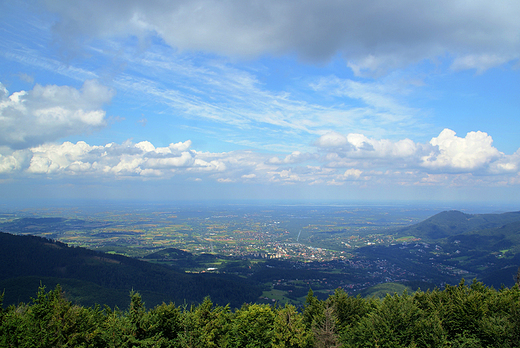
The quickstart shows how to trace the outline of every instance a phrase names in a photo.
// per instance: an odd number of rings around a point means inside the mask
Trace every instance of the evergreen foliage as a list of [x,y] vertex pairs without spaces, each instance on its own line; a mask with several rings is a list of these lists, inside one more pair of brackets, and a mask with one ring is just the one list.
[[48,293],[42,285],[30,304],[21,303],[0,310],[0,347],[232,347],[270,347],[275,348],[346,347],[518,347],[520,343],[520,290],[518,286],[496,290],[476,281],[468,285],[463,279],[459,284],[431,291],[388,295],[384,299],[352,297],[339,289],[325,301],[318,300],[310,289],[305,307],[301,313],[293,306],[278,307],[261,304],[245,304],[234,312],[227,306],[214,305],[208,297],[197,306],[163,304],[147,309],[139,293],[131,291],[128,309],[77,306],[67,300],[59,285]]
[[[94,299],[104,298],[113,302],[108,305],[113,306],[120,303],[114,298],[122,293],[126,294],[129,288],[139,289],[141,296],[147,299],[148,303],[159,304],[166,300],[181,302],[198,303],[208,295],[217,303],[222,304],[230,303],[232,307],[239,307],[245,302],[252,302],[261,295],[261,287],[235,275],[223,274],[190,274],[177,271],[173,268],[154,264],[123,256],[107,254],[79,247],[72,247],[57,241],[33,236],[21,236],[0,232],[0,286],[0,290],[18,285],[17,289],[30,288],[34,281],[42,280],[48,285],[62,284],[68,291],[83,289],[79,295],[85,304]],[[12,304],[13,299],[22,297],[24,301],[28,301],[20,292],[12,296],[6,296],[5,303]],[[92,298],[92,292],[102,296]]]

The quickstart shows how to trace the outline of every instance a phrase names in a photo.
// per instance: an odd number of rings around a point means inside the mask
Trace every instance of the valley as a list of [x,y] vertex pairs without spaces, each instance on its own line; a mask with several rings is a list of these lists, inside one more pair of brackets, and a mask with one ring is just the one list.
[[62,242],[71,247],[80,247],[108,255],[120,255],[188,275],[202,274],[246,280],[259,292],[255,302],[302,305],[310,287],[316,296],[323,299],[331,295],[336,288],[341,288],[351,295],[367,296],[396,291],[441,288],[447,284],[456,284],[463,278],[470,280],[475,278],[494,288],[513,285],[520,260],[520,214],[469,214],[451,211],[442,211],[440,206],[397,205],[249,205],[245,204],[209,205],[186,204],[174,206],[168,205],[93,207],[67,207],[5,211],[0,214],[0,231],[18,235],[32,235]]

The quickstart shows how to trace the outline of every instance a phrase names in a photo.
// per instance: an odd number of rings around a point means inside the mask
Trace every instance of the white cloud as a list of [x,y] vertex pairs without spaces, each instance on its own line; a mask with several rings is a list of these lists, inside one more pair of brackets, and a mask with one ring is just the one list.
[[493,67],[498,66],[507,62],[514,59],[513,57],[503,56],[496,54],[481,54],[477,55],[468,55],[456,58],[453,62],[451,66],[452,70],[460,70],[475,69],[478,73],[482,73],[488,69]]
[[[24,169],[28,166],[31,156],[31,152],[27,150],[17,151],[12,151],[4,149],[1,152],[0,150],[0,174],[6,173],[7,174],[18,172]],[[4,154],[1,153],[4,152]]]
[[271,182],[278,182],[284,184],[292,184],[298,182],[306,181],[307,180],[300,175],[295,173],[294,173],[292,169],[285,169],[279,170],[275,169],[267,173],[269,178],[270,183]]
[[346,170],[344,174],[345,178],[351,178],[358,179],[361,175],[363,173],[361,170],[352,168],[353,169],[350,169]]
[[329,153],[327,155],[329,159],[350,158],[365,158],[393,160],[397,158],[405,159],[415,157],[422,150],[423,146],[415,143],[409,139],[403,139],[395,142],[385,139],[378,140],[369,138],[362,134],[352,133],[345,136],[335,132],[331,132],[322,136],[316,141],[316,145]]
[[[145,141],[135,144],[128,142],[121,144],[110,143],[104,146],[91,146],[81,141],[75,144],[68,142],[61,144],[44,144],[31,149],[30,163],[25,172],[32,174],[61,174],[74,175],[79,174],[105,176],[110,174],[118,176],[154,176],[168,178],[182,170],[184,173],[191,172],[217,173],[226,171],[226,161],[232,163],[233,156],[222,154],[216,154],[200,153],[190,150],[191,142],[190,140],[163,147],[156,147],[149,142]],[[0,157],[0,168],[5,167],[4,172],[15,170],[12,164],[14,156],[20,151],[15,151],[13,155]]]
[[87,154],[98,147],[93,147],[84,142],[80,142],[73,144],[69,142],[66,142],[62,144],[46,144],[30,149],[33,154],[30,160],[30,164],[26,171],[30,173],[42,173],[49,174],[67,171],[74,174],[76,169],[83,173],[87,169],[95,169],[97,162],[91,163],[82,161]]
[[358,108],[361,116],[369,114],[378,120],[373,123],[386,124],[393,123],[408,124],[412,122],[412,117],[417,114],[417,110],[406,106],[396,98],[401,95],[405,95],[410,93],[410,89],[408,84],[401,81],[391,81],[391,80],[380,82],[364,82],[354,81],[350,79],[341,79],[335,76],[331,76],[326,78],[322,78],[316,83],[312,84],[314,90],[331,95],[343,98],[346,97],[363,102],[367,106]]
[[[418,178],[425,173],[433,174],[444,173],[448,174],[469,173],[481,176],[508,175],[516,174],[520,167],[520,150],[512,155],[505,155],[493,146],[492,137],[482,131],[470,132],[463,138],[456,136],[455,132],[449,129],[445,129],[436,137],[426,144],[416,143],[409,139],[404,139],[396,141],[369,138],[362,134],[353,133],[345,135],[337,133],[328,133],[322,136],[316,141],[316,145],[323,154],[320,160],[323,166],[331,168],[348,168],[343,176],[351,176],[355,173],[361,173],[368,169],[381,169],[388,173],[389,169],[394,170],[392,176],[397,182],[410,183],[414,181],[410,176]],[[424,178],[420,182],[430,179]]]
[[45,86],[36,85],[33,90],[17,92],[9,96],[7,91],[0,82],[0,126],[0,146],[4,145],[16,149],[27,148],[48,142],[54,141],[67,136],[83,133],[102,128],[106,125],[105,111],[101,109],[103,104],[110,102],[114,92],[93,80],[85,82],[81,90],[66,86],[49,85]]
[[[470,132],[463,138],[457,137],[453,131],[446,129],[427,144],[417,144],[408,139],[394,141],[373,139],[360,134],[326,134],[316,141],[318,153],[293,152],[282,159],[253,151],[212,152],[201,152],[191,149],[191,141],[180,142],[157,148],[149,141],[134,143],[128,141],[121,144],[112,143],[95,147],[84,142],[55,144],[45,144],[26,150],[12,150],[6,147],[0,148],[0,172],[2,178],[41,177],[51,178],[76,177],[109,180],[120,179],[164,180],[169,179],[223,183],[240,182],[271,183],[283,185],[355,185],[359,187],[372,187],[394,185],[408,186],[433,184],[449,186],[494,185],[517,185],[520,165],[520,150],[508,157],[493,147],[491,137],[484,132]],[[312,166],[304,163],[312,158]]]
[[313,154],[307,153],[303,153],[299,151],[295,151],[288,155],[282,160],[278,157],[274,157],[270,158],[268,162],[271,164],[291,164],[300,163],[317,157]]
[[184,167],[190,167],[194,160],[190,152],[184,152],[178,157],[156,158],[151,158],[146,161],[146,166],[152,168],[161,168]]
[[92,37],[101,38],[134,35],[142,39],[153,33],[163,38],[168,44],[181,50],[204,51],[233,56],[252,57],[267,54],[278,55],[295,53],[304,60],[325,61],[340,52],[357,74],[380,73],[426,59],[431,59],[448,53],[456,59],[455,67],[482,70],[520,56],[520,44],[518,15],[520,8],[518,1],[508,0],[499,2],[479,1],[470,2],[443,0],[432,2],[407,0],[389,3],[383,0],[368,1],[316,1],[266,0],[261,2],[248,0],[222,2],[214,0],[181,0],[165,2],[160,0],[95,0],[82,2],[63,0],[42,0],[50,10],[59,14],[60,19],[54,28],[69,46],[79,37]]
[[520,148],[512,155],[506,155],[493,162],[491,162],[489,168],[490,172],[494,174],[509,173],[516,173],[520,174],[519,172],[520,166]]
[[422,166],[433,169],[450,168],[457,170],[465,170],[469,171],[484,167],[494,160],[499,158],[504,155],[492,146],[493,140],[487,133],[479,131],[475,132],[469,132],[465,138],[457,137],[455,132],[449,129],[444,129],[437,138],[432,138],[430,144],[437,150],[422,158]]
[[169,147],[170,150],[184,152],[182,151],[187,151],[191,146],[192,143],[191,140],[188,140],[184,142],[179,142],[174,144],[170,144]]
[[216,180],[220,183],[230,183],[235,181],[235,180],[228,178],[219,178]]
[[[110,72],[110,82],[122,98],[127,98],[126,108],[142,108],[150,103],[160,104],[164,111],[190,120],[196,118],[211,122],[212,129],[204,128],[205,132],[219,133],[224,128],[228,141],[236,144],[248,142],[261,149],[275,151],[309,151],[297,145],[302,135],[307,137],[306,144],[310,143],[311,137],[332,130],[339,132],[357,132],[378,137],[384,134],[402,134],[418,123],[413,117],[418,111],[408,107],[395,96],[407,89],[402,84],[358,82],[336,78],[319,78],[313,81],[302,80],[288,92],[282,91],[269,91],[265,83],[266,68],[255,63],[245,68],[233,60],[216,58],[212,55],[180,54],[174,49],[160,45],[149,45],[136,56],[134,45],[128,45],[128,40],[98,40],[92,45],[83,46],[93,57],[121,62],[125,69],[115,65],[90,67],[105,79],[106,70]],[[72,71],[74,66],[61,67],[58,61],[41,65],[49,57],[41,51],[26,48],[23,55],[9,56],[8,59],[30,65],[37,69],[43,68],[53,74],[57,73],[80,80],[88,73],[82,70]],[[76,6],[88,8],[78,12],[78,16],[91,10],[89,2]],[[17,44],[3,46],[6,52],[16,51]],[[89,19],[85,30],[96,24]],[[48,41],[40,38],[39,44],[44,47]],[[334,103],[322,102],[332,97],[336,98]],[[75,29],[69,28],[66,33],[73,34]],[[249,135],[244,139],[245,129]],[[319,99],[316,92],[323,94]],[[91,72],[90,78],[97,75]],[[350,104],[362,104],[357,107]]]
[[318,147],[325,148],[340,147],[344,146],[348,144],[348,139],[344,136],[343,135],[336,132],[328,132],[317,139],[316,144]]
[[326,182],[327,185],[334,186],[340,186],[344,185],[344,182],[340,181],[337,181],[334,179],[331,180]]
[[[301,150],[295,146],[281,145],[280,134],[287,143],[301,141],[301,135],[309,135],[321,134],[331,129],[339,131],[349,129],[363,132],[381,128],[384,121],[386,131],[404,127],[403,122],[393,123],[399,116],[398,102],[394,101],[395,110],[391,111],[370,105],[353,108],[343,102],[328,106],[306,102],[307,94],[315,95],[319,85],[306,83],[294,94],[268,91],[260,79],[249,71],[238,69],[222,61],[199,59],[204,64],[198,65],[185,58],[181,60],[173,59],[164,52],[155,52],[156,47],[143,54],[145,59],[128,58],[132,65],[131,70],[146,71],[148,75],[157,76],[157,82],[124,74],[116,78],[115,83],[121,94],[132,94],[137,99],[151,99],[164,105],[173,113],[189,119],[195,118],[207,120],[213,124],[224,124],[228,141],[238,144],[276,151]],[[376,103],[375,99],[363,98],[362,93],[350,95],[356,101]],[[322,83],[320,92],[329,99],[330,93]],[[244,130],[249,136],[244,140]],[[362,89],[364,85],[359,83],[358,88]],[[387,99],[391,91],[386,91]],[[203,132],[214,132],[207,129]],[[404,114],[403,119],[409,119]]]

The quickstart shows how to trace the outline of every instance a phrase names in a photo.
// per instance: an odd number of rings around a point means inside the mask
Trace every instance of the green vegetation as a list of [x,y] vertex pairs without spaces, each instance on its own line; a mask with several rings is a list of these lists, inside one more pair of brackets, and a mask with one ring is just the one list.
[[0,347],[247,347],[342,347],[346,348],[355,347],[517,347],[520,343],[520,290],[517,286],[495,290],[475,281],[468,285],[462,280],[459,285],[431,291],[388,295],[381,299],[374,297],[370,298],[352,297],[340,289],[323,301],[315,297],[311,289],[308,293],[305,306],[301,312],[291,305],[245,304],[234,311],[228,306],[214,305],[208,297],[198,305],[187,306],[163,303],[147,310],[139,292],[131,292],[127,310],[107,307],[82,307],[67,300],[59,285],[48,293],[42,286],[30,304],[20,303],[0,311]]
[[[136,215],[126,222],[127,212],[101,221],[78,218],[15,218],[2,225],[26,233],[39,231],[44,238],[0,233],[0,291],[4,290],[0,307],[0,347],[356,347],[516,347],[520,345],[520,289],[514,283],[520,261],[520,213],[470,215],[459,212],[443,212],[412,226],[389,230],[387,226],[400,224],[393,221],[359,216],[348,224],[340,213],[298,209],[254,215],[249,211],[242,216],[214,212],[210,217],[198,211]],[[472,284],[459,283],[460,278],[476,278]],[[56,239],[74,240],[73,247]],[[97,250],[81,248],[76,245],[87,245]],[[39,287],[37,298],[30,299]],[[45,293],[44,286],[55,290]],[[288,215],[299,211],[301,216]]]
[[0,234],[0,290],[7,289],[5,304],[27,301],[40,283],[52,288],[59,282],[74,302],[89,306],[96,302],[121,306],[121,294],[133,289],[137,290],[150,306],[169,301],[195,303],[210,295],[215,303],[240,307],[243,302],[303,305],[306,293],[310,287],[322,301],[340,287],[353,296],[383,296],[387,293],[401,293],[404,286],[424,290],[455,283],[462,277],[482,281],[486,286],[511,287],[520,261],[520,213],[488,214],[467,214],[456,211],[446,211],[427,218],[431,211],[413,207],[299,206],[274,206],[220,205],[210,206],[185,205],[172,207],[162,206],[100,208],[94,211],[68,210],[64,209],[17,212],[4,219],[0,228],[19,235],[33,234],[45,238],[35,245],[34,236],[15,246],[9,245]]
[[500,214],[466,214],[459,211],[444,211],[429,218],[422,222],[412,226],[403,228],[400,233],[411,235],[419,238],[431,240],[436,240],[479,230],[501,228],[513,223],[516,228],[519,226],[520,212],[512,212]]
[[362,291],[359,295],[366,298],[371,297],[384,298],[388,294],[402,294],[406,291],[413,291],[410,287],[397,283],[382,283],[384,284],[379,284]]
[[[15,296],[6,297],[7,304],[28,300],[27,289],[35,289],[40,281],[49,286],[62,283],[75,302],[90,306],[94,301],[112,306],[120,304],[121,293],[125,293],[132,289],[139,290],[146,301],[151,304],[173,301],[180,303],[194,303],[202,301],[204,297],[209,295],[219,304],[230,304],[235,307],[239,307],[245,302],[255,302],[262,292],[260,287],[238,276],[229,274],[189,274],[174,268],[137,260],[120,255],[112,255],[77,247],[71,247],[59,242],[34,236],[17,236],[0,232],[0,283],[9,295],[11,291]],[[90,291],[95,291],[97,296],[92,298]]]
[[[51,289],[56,287],[59,283],[67,299],[75,303],[90,307],[94,307],[97,304],[102,303],[123,308],[128,305],[127,297],[128,291],[126,290],[110,289],[103,287],[91,282],[74,279],[47,277],[28,276],[24,277],[18,277],[0,281],[0,291],[5,291],[4,304],[16,304],[20,302],[29,302],[32,297],[34,297],[34,293],[41,285]],[[163,300],[154,293],[142,292],[143,297],[150,299],[150,303],[159,302]]]

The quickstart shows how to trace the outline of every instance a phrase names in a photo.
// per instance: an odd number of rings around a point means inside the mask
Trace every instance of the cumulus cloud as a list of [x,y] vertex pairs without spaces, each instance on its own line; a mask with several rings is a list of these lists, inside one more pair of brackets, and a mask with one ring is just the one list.
[[422,166],[433,169],[450,168],[457,170],[474,170],[482,167],[503,156],[497,149],[492,146],[493,141],[491,136],[484,132],[479,131],[475,132],[469,132],[465,138],[457,137],[455,132],[449,129],[444,129],[439,136],[431,139],[430,144],[434,147],[435,151],[422,158]]
[[344,176],[346,178],[351,178],[358,179],[361,175],[363,173],[361,170],[352,168],[345,171]]
[[111,90],[94,80],[85,82],[80,90],[71,87],[51,85],[46,86],[36,85],[33,90],[16,92],[11,95],[0,82],[0,126],[0,146],[7,146],[16,149],[20,149],[32,147],[48,142],[52,142],[64,137],[76,134],[81,134],[104,127],[106,123],[105,112],[101,108],[104,104],[109,102],[114,94]]
[[163,176],[167,177],[180,168],[201,168],[206,169],[212,166],[204,161],[196,163],[196,159],[192,151],[188,151],[192,141],[188,141],[157,148],[150,143],[146,141],[135,144],[128,142],[121,144],[108,144],[104,146],[91,146],[81,141],[75,144],[68,142],[61,144],[45,144],[32,149],[33,154],[26,172],[31,173],[41,173],[50,174],[54,173],[75,174],[90,174],[105,175],[112,174],[118,176]]
[[446,173],[443,175],[462,173],[469,173],[480,176],[508,175],[517,174],[520,167],[520,150],[512,155],[506,155],[494,147],[492,137],[486,133],[480,131],[470,132],[464,137],[458,137],[455,132],[449,129],[444,129],[437,137],[433,137],[429,143],[416,143],[409,139],[403,139],[396,141],[369,138],[362,134],[353,133],[345,135],[334,132],[325,134],[316,140],[315,144],[322,154],[320,160],[323,166],[331,168],[347,168],[342,177],[336,177],[336,181],[346,178],[359,178],[360,174],[366,175],[365,169],[381,170],[387,178],[392,177],[396,182],[411,184],[416,177],[418,183],[431,182],[432,174]]
[[354,158],[391,159],[400,158],[404,159],[416,156],[421,151],[423,151],[423,146],[415,143],[409,139],[403,139],[395,142],[385,139],[378,140],[369,138],[362,134],[352,133],[345,136],[335,132],[330,132],[320,137],[315,143],[322,150],[328,152],[328,158],[335,158],[334,153],[336,157],[345,158]]
[[98,162],[91,163],[87,162],[83,162],[83,159],[91,150],[97,148],[89,146],[86,142],[78,142],[76,145],[69,142],[66,142],[62,144],[48,144],[39,146],[30,150],[33,152],[27,172],[32,173],[43,173],[50,174],[65,171],[72,173],[84,172],[89,169],[96,167]]
[[489,168],[490,172],[494,174],[509,173],[519,173],[520,165],[520,148],[512,155],[506,155],[493,162],[490,163]]
[[32,154],[29,150],[12,151],[8,149],[3,149],[3,151],[0,151],[0,174],[4,173],[9,174],[21,171],[25,169],[28,165],[31,158]]
[[315,143],[318,147],[325,148],[333,148],[342,147],[348,144],[348,142],[347,138],[343,135],[339,133],[335,132],[328,132],[317,139]]
[[283,159],[281,159],[277,157],[273,157],[269,159],[269,163],[272,164],[292,164],[299,163],[312,159],[316,157],[314,154],[307,153],[303,153],[299,151],[295,151],[288,155]]
[[195,151],[190,140],[157,147],[148,141],[115,143],[97,146],[90,145],[85,142],[54,144],[47,143],[26,150],[14,150],[0,146],[0,176],[13,178],[22,176],[56,178],[77,176],[97,180],[124,179],[161,180],[175,178],[192,181],[210,181],[220,183],[242,182],[308,185],[355,185],[359,186],[396,185],[481,185],[485,183],[512,185],[519,183],[520,149],[514,155],[505,155],[492,146],[492,137],[483,132],[470,132],[464,138],[458,137],[452,130],[446,129],[426,144],[416,143],[408,139],[396,141],[369,138],[361,134],[328,133],[316,140],[316,153],[293,152],[282,158],[252,151],[212,152]]
[[60,18],[55,27],[56,32],[70,45],[79,37],[104,37],[133,35],[144,38],[153,33],[163,38],[169,45],[184,50],[208,51],[226,55],[248,57],[270,54],[277,55],[295,53],[303,59],[311,61],[325,61],[340,52],[356,74],[380,73],[412,63],[448,54],[455,58],[453,69],[475,68],[479,71],[520,57],[519,20],[520,3],[513,0],[494,2],[479,1],[467,2],[444,0],[432,2],[419,2],[412,0],[389,2],[382,0],[370,1],[313,1],[270,0],[260,1],[246,0],[222,2],[215,0],[180,0],[167,2],[160,0],[96,0],[88,1],[42,0],[51,11],[58,13]]

